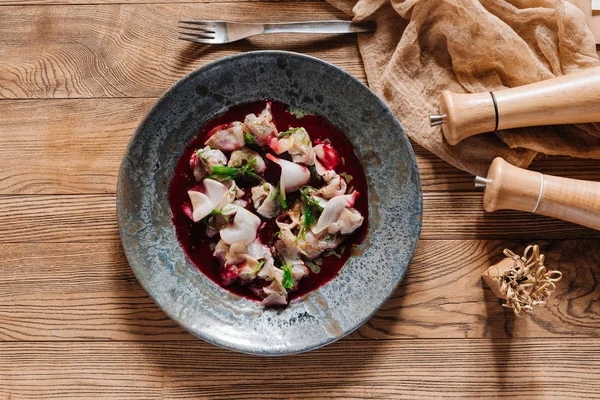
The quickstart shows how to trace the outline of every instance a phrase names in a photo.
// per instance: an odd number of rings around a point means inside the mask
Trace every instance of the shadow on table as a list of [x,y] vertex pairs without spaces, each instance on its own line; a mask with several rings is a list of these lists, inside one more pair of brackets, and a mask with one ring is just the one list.
[[359,397],[371,397],[370,392],[375,393],[377,387],[371,382],[374,369],[382,367],[382,357],[376,362],[379,353],[384,352],[385,341],[369,341],[346,338],[325,347],[304,354],[276,357],[265,357],[243,354],[219,348],[201,340],[150,342],[137,342],[135,347],[138,359],[146,366],[144,373],[160,381],[163,398],[220,398],[259,399],[268,398],[277,399],[301,397],[324,398],[352,392],[355,397],[360,390]]

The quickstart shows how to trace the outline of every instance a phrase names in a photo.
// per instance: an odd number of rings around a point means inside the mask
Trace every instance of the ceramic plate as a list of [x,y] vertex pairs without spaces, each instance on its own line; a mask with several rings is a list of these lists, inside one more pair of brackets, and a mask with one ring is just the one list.
[[[125,252],[138,280],[151,297],[169,316],[194,335],[217,345],[242,352],[264,355],[276,355],[303,352],[328,344],[353,331],[369,319],[394,291],[410,264],[420,233],[422,214],[422,198],[418,170],[411,146],[399,123],[385,104],[363,84],[346,72],[324,61],[296,53],[273,51],[251,52],[220,59],[184,77],[163,95],[138,127],[127,148],[120,170],[117,193],[117,206],[119,229]],[[176,165],[185,147],[198,133],[204,124],[233,106],[263,99],[276,100],[310,113],[321,114],[345,133],[362,163],[368,181],[369,221],[367,236],[335,278],[304,297],[293,301],[285,309],[265,309],[258,302],[229,293],[202,274],[187,258],[177,240],[168,199],[169,185]]]

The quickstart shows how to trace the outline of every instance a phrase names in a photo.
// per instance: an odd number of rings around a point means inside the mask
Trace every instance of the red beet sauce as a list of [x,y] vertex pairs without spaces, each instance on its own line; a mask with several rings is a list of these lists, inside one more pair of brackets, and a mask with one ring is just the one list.
[[[189,203],[188,190],[197,185],[189,165],[190,156],[197,149],[203,148],[209,132],[216,126],[237,121],[244,121],[246,115],[252,113],[259,115],[265,107],[265,100],[241,105],[232,108],[222,115],[208,122],[201,130],[198,135],[185,149],[177,165],[169,190],[169,199],[178,240],[188,257],[198,269],[220,286],[238,295],[252,299],[258,300],[249,287],[240,285],[237,281],[228,286],[223,286],[220,281],[220,267],[211,249],[211,243],[217,244],[218,236],[211,239],[206,236],[206,226],[201,223],[194,223],[182,212],[182,204]],[[352,246],[359,244],[364,240],[368,227],[368,196],[366,178],[359,160],[355,154],[351,144],[340,130],[320,115],[307,115],[300,119],[288,112],[285,104],[272,101],[272,115],[279,132],[295,127],[305,127],[314,145],[328,140],[338,153],[342,162],[335,167],[337,174],[350,174],[353,178],[348,184],[348,188],[353,188],[360,193],[354,206],[364,217],[363,225],[334,250],[339,253],[341,248],[346,247],[340,258],[334,255],[324,257],[320,272],[316,274],[312,272],[301,280],[296,291],[288,293],[290,301],[314,290],[334,278],[350,256]],[[274,242],[273,235],[278,229],[274,220],[268,221],[261,217],[267,224],[259,233],[262,242],[270,247]],[[267,165],[265,179],[275,186],[278,184],[280,168],[261,154]],[[247,194],[246,199],[249,203],[248,209],[255,212],[248,195],[252,186],[245,187],[241,185]],[[289,192],[286,196],[290,207],[298,195]]]

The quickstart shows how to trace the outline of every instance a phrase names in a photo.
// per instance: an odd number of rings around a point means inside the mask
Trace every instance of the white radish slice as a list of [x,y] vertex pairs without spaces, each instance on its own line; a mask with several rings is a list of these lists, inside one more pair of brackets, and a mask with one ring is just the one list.
[[297,190],[304,185],[310,180],[310,171],[304,166],[285,160],[276,157],[267,153],[266,157],[277,164],[281,167],[280,186],[280,190],[283,192],[292,192]]
[[200,192],[189,190],[188,193],[193,209],[192,218],[194,222],[197,222],[208,215],[213,209],[212,204],[208,196]]
[[193,222],[198,222],[216,208],[225,196],[228,190],[228,188],[221,183],[211,179],[205,179],[202,184],[202,192],[192,190],[188,191],[193,210],[192,216]]
[[[247,245],[252,243],[256,238],[258,229],[261,224],[261,219],[251,212],[243,208],[237,207],[236,213],[232,223],[231,223],[220,231],[221,239],[228,244],[231,244],[239,242],[243,242]],[[236,207],[231,205],[228,207]]]
[[349,195],[343,195],[332,198],[326,205],[318,221],[314,232],[317,234],[321,232],[337,222],[343,209],[347,207],[353,207],[356,199],[360,193],[356,191]]
[[214,207],[218,206],[221,201],[229,190],[226,186],[219,182],[215,180],[211,179],[204,179],[203,183],[205,194],[207,195]]

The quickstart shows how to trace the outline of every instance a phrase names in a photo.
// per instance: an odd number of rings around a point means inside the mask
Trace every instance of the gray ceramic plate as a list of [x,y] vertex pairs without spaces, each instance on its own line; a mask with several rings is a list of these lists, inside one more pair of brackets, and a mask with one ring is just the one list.
[[[321,60],[296,53],[273,51],[262,51],[241,54],[221,59],[191,73],[178,82],[159,100],[136,130],[123,159],[118,181],[117,206],[120,234],[128,260],[142,286],[163,310],[188,331],[209,342],[237,351],[265,355],[289,354],[311,350],[337,340],[365,323],[394,291],[409,266],[419,237],[422,215],[422,201],[419,175],[413,151],[400,125],[386,105],[364,85],[343,70]],[[265,309],[256,302],[235,295],[223,289],[203,275],[187,258],[177,241],[168,200],[168,189],[177,162],[185,147],[197,134],[203,125],[232,106],[267,98],[277,100],[299,109],[323,115],[347,135],[364,167],[369,185],[369,224],[367,238],[333,280],[282,310]]]

